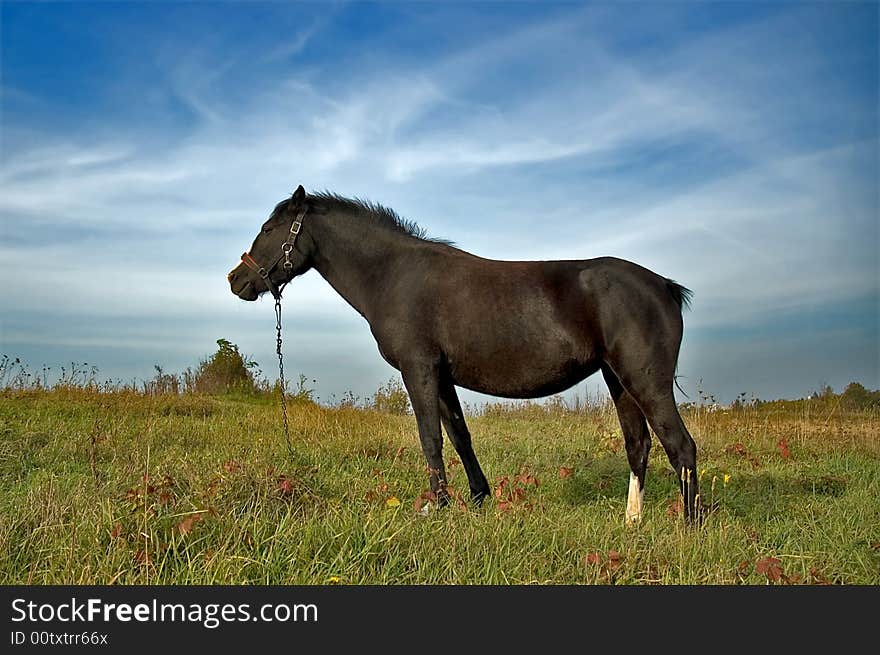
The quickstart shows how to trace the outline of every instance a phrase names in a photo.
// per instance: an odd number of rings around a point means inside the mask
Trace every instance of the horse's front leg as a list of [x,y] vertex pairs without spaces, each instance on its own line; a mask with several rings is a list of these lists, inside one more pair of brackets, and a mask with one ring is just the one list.
[[440,425],[439,398],[438,390],[439,386],[438,368],[434,363],[418,362],[401,368],[402,378],[410,399],[417,422],[419,437],[429,471],[430,487],[440,505],[446,505],[449,499],[446,484],[445,468],[442,456],[442,435]]
[[480,505],[486,497],[491,496],[491,490],[477,459],[472,446],[471,437],[465,421],[463,412],[453,384],[448,382],[441,382],[439,394],[441,422],[460,457],[468,478],[472,499],[476,505]]

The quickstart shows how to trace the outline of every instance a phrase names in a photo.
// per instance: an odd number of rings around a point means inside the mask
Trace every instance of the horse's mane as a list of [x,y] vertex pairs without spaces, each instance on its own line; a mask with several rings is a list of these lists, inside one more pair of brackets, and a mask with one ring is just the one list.
[[424,228],[418,225],[415,221],[402,217],[392,209],[371,201],[358,198],[349,198],[326,191],[309,194],[308,199],[323,210],[343,210],[357,215],[373,222],[378,226],[424,241],[452,245],[448,240],[429,236]]

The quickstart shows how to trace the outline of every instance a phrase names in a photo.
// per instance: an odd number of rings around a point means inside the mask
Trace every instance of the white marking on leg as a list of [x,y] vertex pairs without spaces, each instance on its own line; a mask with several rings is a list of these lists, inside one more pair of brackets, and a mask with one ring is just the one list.
[[626,510],[626,518],[628,523],[636,523],[640,521],[642,512],[644,490],[640,488],[639,482],[637,476],[631,472],[629,486]]

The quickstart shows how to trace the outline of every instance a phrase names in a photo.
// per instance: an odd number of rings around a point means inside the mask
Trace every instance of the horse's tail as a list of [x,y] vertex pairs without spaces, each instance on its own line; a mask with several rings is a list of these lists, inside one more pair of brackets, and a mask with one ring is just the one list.
[[693,296],[693,291],[687,288],[673,280],[668,278],[665,280],[668,291],[681,310],[690,309]]
[[[665,282],[668,291],[682,312],[686,309],[690,309],[693,296],[693,291],[671,279],[667,278]],[[687,397],[689,397],[679,384],[677,380],[678,376],[674,374],[674,385]],[[676,371],[677,373],[677,362],[676,360]]]

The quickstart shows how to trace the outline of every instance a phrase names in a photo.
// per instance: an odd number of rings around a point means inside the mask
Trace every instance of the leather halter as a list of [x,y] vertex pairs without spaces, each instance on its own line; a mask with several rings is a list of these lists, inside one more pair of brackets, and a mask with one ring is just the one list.
[[303,220],[308,208],[304,206],[299,212],[292,223],[286,239],[281,246],[282,252],[270,267],[261,266],[247,251],[241,255],[241,261],[250,269],[257,273],[263,281],[276,300],[281,299],[281,293],[290,280],[285,281],[279,289],[269,276],[283,259],[282,269],[289,270],[293,268],[293,264],[290,260],[290,254],[294,248],[297,237],[301,230]]

